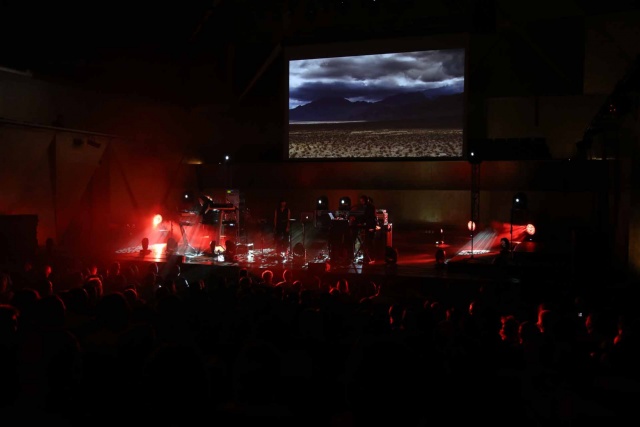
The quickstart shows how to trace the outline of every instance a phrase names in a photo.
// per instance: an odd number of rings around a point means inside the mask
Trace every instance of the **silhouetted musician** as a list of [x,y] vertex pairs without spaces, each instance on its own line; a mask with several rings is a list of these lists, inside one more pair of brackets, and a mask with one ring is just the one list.
[[202,195],[198,198],[200,205],[198,216],[200,216],[200,223],[206,225],[211,225],[215,224],[216,220],[216,212],[213,206],[214,203],[210,196]]
[[363,263],[368,264],[372,262],[371,253],[373,247],[377,222],[376,210],[372,199],[365,195],[360,195],[360,205],[350,211],[350,219],[352,222],[353,243],[355,249],[355,244],[359,236],[363,236],[360,240],[360,247],[363,257]]
[[290,245],[291,210],[289,208],[285,199],[281,199],[274,211],[274,221],[273,225],[274,229],[274,244],[277,255],[287,251],[287,245]]

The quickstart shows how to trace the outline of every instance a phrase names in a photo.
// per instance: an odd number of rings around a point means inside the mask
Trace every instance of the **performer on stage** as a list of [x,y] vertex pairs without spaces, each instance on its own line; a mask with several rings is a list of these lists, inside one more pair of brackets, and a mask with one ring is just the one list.
[[360,223],[362,215],[362,212],[360,212],[360,206],[356,204],[351,210],[348,215],[349,235],[349,246],[347,255],[349,263],[353,261],[356,254],[356,244],[358,240],[360,233]]
[[[200,224],[200,229],[196,236],[199,240],[206,238],[207,242],[197,242],[197,246],[201,249],[203,248],[210,249],[211,247],[215,247],[216,243],[217,235],[215,232],[216,216],[216,211],[212,206],[214,202],[212,198],[206,195],[201,194],[198,199],[200,205],[198,213]],[[215,244],[211,245],[212,241]]]
[[275,209],[274,218],[274,242],[277,255],[278,254],[286,253],[288,248],[290,229],[291,212],[285,199],[281,199],[278,208]]
[[374,262],[374,260],[371,256],[375,239],[375,234],[377,223],[376,210],[371,198],[365,195],[361,195],[360,200],[360,210],[362,213],[358,224],[361,229],[364,236],[361,243],[361,249],[363,256],[363,264],[370,264]]

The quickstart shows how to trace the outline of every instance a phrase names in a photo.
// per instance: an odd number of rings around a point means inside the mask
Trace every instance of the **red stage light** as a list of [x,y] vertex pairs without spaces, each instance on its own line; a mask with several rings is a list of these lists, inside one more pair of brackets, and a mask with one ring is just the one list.
[[534,225],[532,224],[527,224],[526,229],[527,234],[528,234],[532,236],[535,234],[536,230]]
[[156,214],[153,218],[153,226],[155,227],[161,223],[163,219],[161,215],[160,214]]

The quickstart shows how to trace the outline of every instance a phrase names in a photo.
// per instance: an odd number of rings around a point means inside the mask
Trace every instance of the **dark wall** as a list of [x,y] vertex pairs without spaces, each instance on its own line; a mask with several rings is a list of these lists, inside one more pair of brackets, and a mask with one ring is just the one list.
[[[361,193],[371,195],[379,207],[386,208],[398,225],[405,224],[449,223],[464,226],[470,217],[471,201],[471,163],[464,161],[434,162],[295,162],[230,164],[209,167],[198,166],[200,181],[204,188],[228,187],[238,189],[244,193],[247,205],[259,215],[270,217],[271,211],[281,197],[286,197],[295,213],[315,209],[315,200],[322,195],[328,196],[331,210],[339,210],[338,200],[345,195],[356,201]],[[479,164],[479,188],[481,196],[480,219],[485,225],[495,221],[508,222],[513,195],[518,192],[529,194],[529,205],[533,215],[549,223],[559,221],[589,227],[599,227],[608,219],[610,210],[618,208],[608,199],[619,190],[613,177],[619,173],[613,162],[595,161],[498,161]]]
[[37,215],[0,215],[0,264],[9,265],[15,265],[28,260],[33,261],[38,249],[37,231],[38,219]]

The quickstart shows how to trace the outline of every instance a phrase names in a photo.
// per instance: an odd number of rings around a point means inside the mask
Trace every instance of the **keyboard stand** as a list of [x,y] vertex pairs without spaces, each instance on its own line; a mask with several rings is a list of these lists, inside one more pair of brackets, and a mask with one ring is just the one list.
[[180,228],[182,239],[182,251],[183,255],[188,256],[188,255],[195,256],[201,255],[201,253],[197,250],[190,244],[188,240],[187,235],[184,224],[180,223]]

